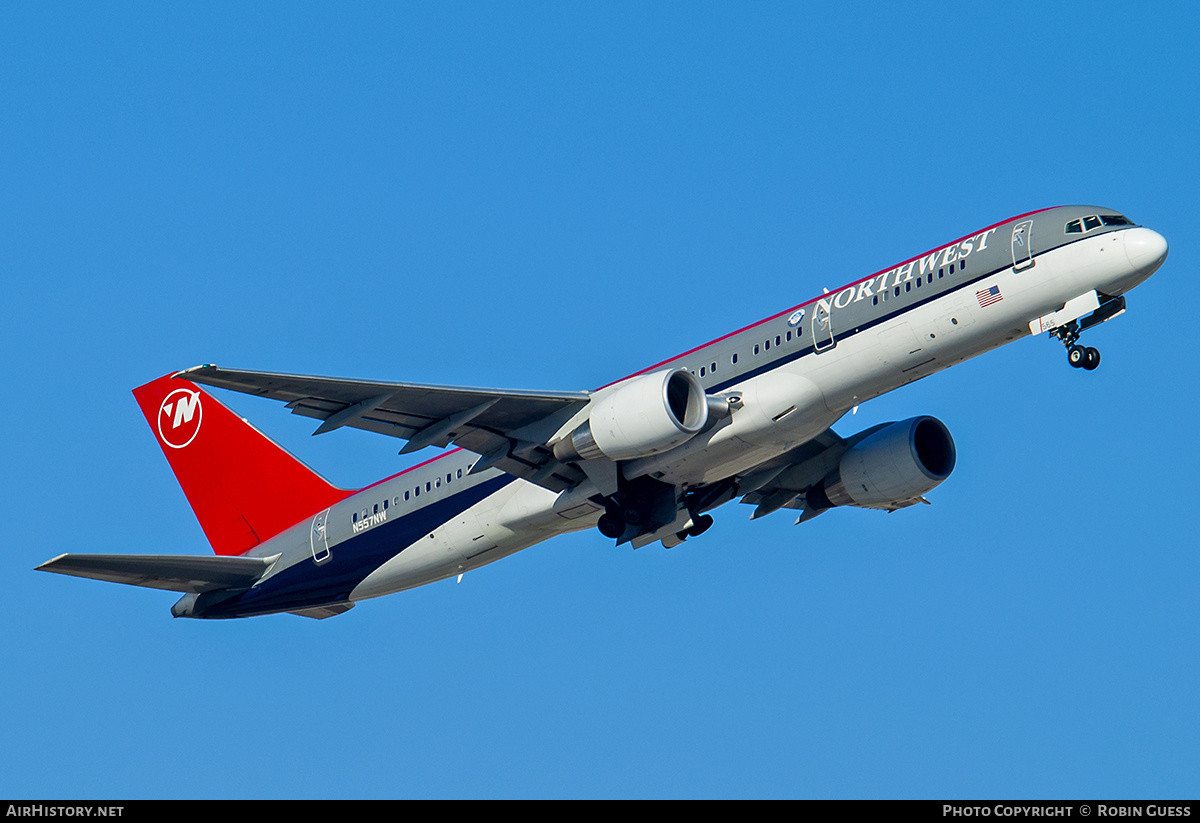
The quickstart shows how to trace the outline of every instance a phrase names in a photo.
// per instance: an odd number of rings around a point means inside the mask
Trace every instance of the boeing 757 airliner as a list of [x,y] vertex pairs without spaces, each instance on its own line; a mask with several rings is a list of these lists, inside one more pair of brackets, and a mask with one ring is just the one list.
[[[1046,333],[1062,341],[1070,366],[1092,371],[1101,363],[1098,350],[1078,343],[1082,332],[1125,311],[1127,293],[1161,267],[1169,249],[1163,237],[1108,208],[1072,206],[1039,210],[995,224],[593,391],[537,392],[366,381],[230,370],[205,365],[166,375],[133,392],[215,552],[215,556],[64,554],[40,566],[40,570],[182,592],[171,612],[177,617],[230,618],[285,612],[317,618],[339,615],[359,601],[460,575],[557,535],[592,527],[617,544],[673,546],[704,533],[714,522],[709,512],[736,498],[754,506],[753,518],[790,508],[800,523],[840,505],[891,511],[914,505],[949,476],[955,465],[955,445],[944,423],[929,415],[877,426],[844,438],[830,427],[858,404],[1022,337]],[[321,421],[314,434],[349,426],[406,440],[402,454],[433,446],[449,451],[366,488],[351,492],[332,486],[201,389],[204,385],[278,399],[296,414]]]

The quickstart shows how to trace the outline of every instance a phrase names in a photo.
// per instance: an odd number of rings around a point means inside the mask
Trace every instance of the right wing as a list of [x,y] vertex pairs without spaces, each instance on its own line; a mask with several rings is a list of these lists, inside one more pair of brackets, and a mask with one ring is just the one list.
[[541,392],[370,381],[222,369],[209,364],[186,370],[175,375],[197,383],[283,401],[292,413],[324,421],[313,434],[348,426],[408,440],[401,454],[432,445],[444,448],[453,444],[481,455],[473,471],[493,466],[556,492],[568,489],[584,479],[583,471],[557,460],[545,443],[591,401],[588,392]]
[[744,494],[740,502],[757,506],[750,519],[757,519],[783,508],[801,510],[797,524],[828,510],[810,508],[803,495],[815,486],[836,467],[842,456],[852,443],[840,437],[830,428],[806,443],[775,459],[761,464],[738,478],[739,493]]
[[[953,467],[953,444],[941,422],[934,421],[947,439],[949,468],[930,485],[898,493],[895,499],[876,498],[874,502],[833,502],[828,493],[836,492],[839,498],[854,498],[843,485],[844,479],[838,475],[832,487],[828,483],[847,451],[881,431],[894,426],[917,423],[922,418],[913,418],[907,421],[877,424],[848,438],[841,438],[830,429],[778,458],[764,463],[737,478],[738,492],[744,495],[741,502],[756,506],[752,520],[784,508],[799,510],[798,524],[824,512],[832,505],[850,505],[889,512],[928,501],[923,496],[923,492],[939,484]],[[914,444],[912,459],[920,461]],[[924,469],[927,478],[934,478],[929,469]],[[867,492],[865,484],[861,491]]]

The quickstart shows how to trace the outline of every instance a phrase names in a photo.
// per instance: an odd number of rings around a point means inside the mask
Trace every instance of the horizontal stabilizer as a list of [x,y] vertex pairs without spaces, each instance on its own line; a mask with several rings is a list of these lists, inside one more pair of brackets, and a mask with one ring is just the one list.
[[198,593],[220,589],[249,587],[267,572],[279,555],[266,558],[214,556],[68,554],[59,556],[37,567],[37,570],[126,584],[186,593]]

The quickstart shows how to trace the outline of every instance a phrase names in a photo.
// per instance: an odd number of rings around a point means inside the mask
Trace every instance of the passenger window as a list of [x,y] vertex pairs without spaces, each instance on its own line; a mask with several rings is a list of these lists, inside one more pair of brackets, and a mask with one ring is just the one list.
[[461,479],[463,475],[463,470],[458,468],[457,473],[457,478]]
[[410,499],[410,492],[406,490],[404,494],[404,500],[407,501]]
[[776,346],[777,346],[781,345],[781,337],[777,335],[775,339],[775,342]]
[[760,348],[759,344],[755,344],[753,351],[755,355],[759,354],[760,352]]
[[770,348],[770,340],[766,340],[768,341],[765,341],[764,346],[765,350],[769,350]]
[[359,516],[357,512],[355,512],[352,517],[352,523],[357,523],[359,519]]
[[739,354],[735,353],[732,355],[731,362],[732,364],[736,365],[738,361],[738,355]]
[[701,377],[705,376],[706,372],[706,370],[704,366],[700,367],[699,374]]

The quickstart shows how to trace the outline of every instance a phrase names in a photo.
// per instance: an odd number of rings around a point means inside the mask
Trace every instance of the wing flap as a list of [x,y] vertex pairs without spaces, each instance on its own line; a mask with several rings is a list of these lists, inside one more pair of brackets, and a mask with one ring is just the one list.
[[119,583],[186,593],[198,593],[219,589],[249,587],[268,571],[279,555],[266,558],[219,556],[75,554],[66,553],[38,566],[36,570]]

